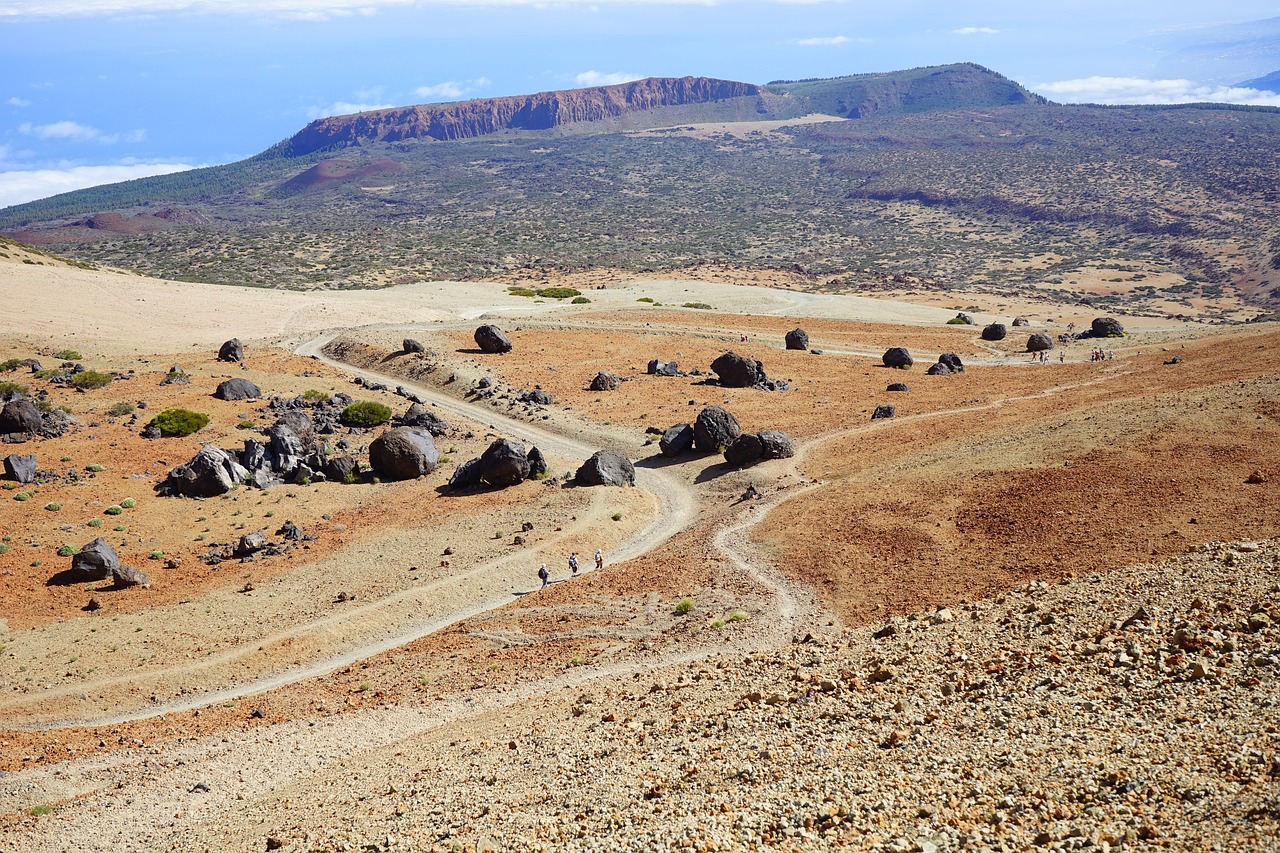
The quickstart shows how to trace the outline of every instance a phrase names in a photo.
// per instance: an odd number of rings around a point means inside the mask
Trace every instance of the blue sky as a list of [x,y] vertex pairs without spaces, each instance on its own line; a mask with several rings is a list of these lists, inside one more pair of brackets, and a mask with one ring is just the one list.
[[824,77],[963,61],[977,61],[1055,100],[1124,103],[1212,100],[1280,105],[1280,96],[1233,85],[1280,69],[1280,25],[1275,2],[1040,2],[975,2],[824,0],[597,0],[590,2],[511,0],[0,0],[0,207],[100,183],[243,159],[289,136],[316,117],[379,107],[535,92],[655,76],[704,75],[760,83],[779,78]]

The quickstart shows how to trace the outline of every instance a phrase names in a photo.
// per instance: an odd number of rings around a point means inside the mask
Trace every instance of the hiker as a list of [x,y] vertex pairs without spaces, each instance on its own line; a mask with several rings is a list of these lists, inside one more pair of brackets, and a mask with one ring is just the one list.
[[604,564],[602,549],[597,549],[595,556],[595,567],[597,571],[602,569]]
[[542,563],[537,573],[539,578],[542,582],[542,588],[545,588],[549,583],[549,572],[546,563]]
[[1059,358],[1060,364],[1064,364],[1065,362],[1065,351],[1060,351],[1060,355]]
[[572,552],[568,559],[568,564],[571,571],[571,576],[576,576],[578,573],[579,564],[576,552]]

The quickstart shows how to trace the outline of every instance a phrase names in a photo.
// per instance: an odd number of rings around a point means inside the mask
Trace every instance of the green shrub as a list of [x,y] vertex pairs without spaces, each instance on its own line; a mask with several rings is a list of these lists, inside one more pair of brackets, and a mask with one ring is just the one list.
[[9,372],[14,370],[21,365],[21,360],[16,358],[10,358],[0,363],[0,372]]
[[6,544],[0,543],[0,556],[6,553],[10,550],[10,546]]
[[119,504],[122,508],[127,509],[131,509],[137,506],[136,500],[130,497],[123,500]]
[[304,400],[311,402],[329,402],[331,398],[330,393],[317,389],[309,389],[302,394]]
[[513,286],[508,288],[509,295],[527,297],[535,297],[538,295],[537,291],[527,288]]
[[44,509],[48,511],[55,512],[60,511],[62,507],[61,503],[55,502],[50,502],[45,505]]
[[87,521],[87,526],[96,528],[97,527],[101,527],[103,524],[103,520],[98,518],[94,518]]
[[537,290],[536,293],[539,297],[547,298],[562,299],[572,297],[576,297],[580,295],[580,291],[576,289],[568,287],[550,287]]
[[119,515],[123,513],[123,508],[118,505],[114,505],[107,507],[104,511],[105,514],[114,516]]
[[29,814],[33,817],[39,817],[46,816],[53,813],[53,810],[50,806],[41,804],[33,807],[29,810]]
[[651,304],[655,301],[649,297],[641,297],[636,300],[638,302],[651,303]]
[[152,419],[149,425],[158,428],[164,437],[181,437],[189,435],[205,427],[209,422],[209,417],[205,414],[179,408],[173,408],[162,411]]
[[164,555],[161,550],[153,550],[149,555],[149,559],[157,560],[162,559]]
[[0,488],[2,488],[5,490],[16,490],[20,488],[20,483],[10,481],[6,481],[0,484]]
[[84,390],[93,389],[104,387],[112,382],[112,376],[107,373],[87,370],[72,376],[71,383],[75,388]]
[[611,516],[612,520],[616,521],[620,521],[623,516],[623,512],[614,512]]
[[740,611],[731,611],[726,618],[728,622],[736,622],[748,620],[748,615],[744,612]]
[[0,396],[9,393],[13,393],[23,397],[27,396],[29,392],[28,386],[13,382],[0,382]]
[[103,465],[96,463],[92,463],[86,466],[86,470],[92,473],[98,473],[102,472],[106,469]]
[[714,310],[712,306],[706,303],[698,302],[688,302],[683,304],[684,309],[685,308],[704,310]]
[[27,492],[19,492],[14,496],[14,500],[21,502],[24,502],[30,499],[34,494],[34,492]]
[[126,416],[132,414],[135,410],[134,404],[126,401],[121,401],[113,404],[107,409],[107,415],[117,417]]
[[946,321],[946,324],[951,325],[969,325],[966,321],[958,317],[954,317]]
[[80,352],[70,349],[64,349],[54,353],[54,358],[65,361],[76,361],[82,359],[83,357]]
[[345,426],[364,427],[372,427],[388,422],[392,413],[390,408],[374,401],[357,401],[345,407],[340,416],[341,421]]
[[689,599],[682,599],[675,607],[675,612],[680,615],[684,615],[689,613],[693,610],[694,606],[693,602]]
[[710,623],[710,627],[714,629],[722,628],[725,624],[724,620],[719,619],[715,619]]
[[246,430],[250,430],[257,428],[254,422],[249,420],[245,420],[237,423],[237,429]]
[[57,551],[58,556],[65,557],[73,556],[79,552],[77,548],[69,544],[64,544]]
[[117,525],[112,528],[114,532],[125,532],[127,529],[125,525]]
[[577,296],[571,300],[571,304],[586,304],[591,303],[592,300],[584,296]]

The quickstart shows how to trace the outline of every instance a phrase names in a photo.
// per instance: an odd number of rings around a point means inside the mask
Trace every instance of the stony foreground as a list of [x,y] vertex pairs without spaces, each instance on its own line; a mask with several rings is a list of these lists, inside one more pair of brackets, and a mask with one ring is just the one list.
[[1273,542],[1209,546],[1170,561],[1052,584],[1033,582],[996,599],[803,639],[779,651],[671,668],[472,717],[350,760],[206,824],[175,826],[168,838],[179,849],[388,850],[530,850],[809,849],[840,845],[869,850],[1090,849],[1262,850],[1280,838],[1280,688],[1280,546]]

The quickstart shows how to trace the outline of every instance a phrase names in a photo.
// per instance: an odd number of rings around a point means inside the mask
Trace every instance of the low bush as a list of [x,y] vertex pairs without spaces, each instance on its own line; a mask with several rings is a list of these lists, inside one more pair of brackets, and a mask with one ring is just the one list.
[[86,471],[93,473],[100,473],[105,471],[105,466],[97,463],[92,463],[86,466]]
[[54,358],[66,361],[77,361],[84,357],[79,352],[71,349],[64,349],[54,353]]
[[390,408],[374,401],[357,401],[345,407],[340,416],[340,420],[345,426],[364,427],[372,427],[389,422],[392,413]]
[[130,509],[135,508],[137,504],[135,499],[130,497],[123,500],[119,504],[122,508],[126,509]]
[[44,509],[48,511],[55,512],[62,510],[62,504],[57,502],[50,502],[45,505]]
[[651,304],[655,301],[650,297],[640,297],[635,301],[640,302],[649,303]]
[[0,397],[11,393],[23,397],[27,396],[29,392],[28,386],[13,382],[0,382]]
[[20,502],[24,502],[29,500],[33,496],[34,492],[27,492],[19,492],[14,495],[14,500]]
[[698,302],[685,302],[682,307],[686,308],[704,310],[714,310],[712,306],[706,303]]
[[58,556],[65,557],[73,556],[79,552],[77,548],[69,544],[64,544],[57,551]]
[[954,317],[946,321],[946,324],[951,325],[969,325],[966,321],[958,317]]
[[126,401],[121,401],[113,404],[107,409],[107,415],[117,417],[126,416],[132,414],[135,410],[134,404]]
[[675,607],[675,612],[680,615],[685,615],[689,613],[693,610],[694,606],[693,602],[689,599],[682,599]]
[[108,515],[119,515],[123,513],[123,508],[118,505],[111,505],[104,510],[104,513]]
[[16,358],[9,358],[0,363],[0,372],[11,372],[21,365],[21,360]]
[[537,290],[536,292],[537,296],[545,298],[561,299],[579,296],[581,292],[576,289],[568,287],[550,287]]
[[331,398],[330,393],[317,389],[309,389],[302,394],[303,399],[309,402],[329,402]]
[[527,288],[513,286],[508,288],[508,293],[514,296],[531,297],[535,297],[539,294],[537,291]]
[[584,296],[577,296],[571,300],[571,304],[587,304],[591,302],[591,300]]
[[179,408],[173,408],[162,411],[152,419],[149,425],[158,428],[164,437],[181,437],[189,435],[205,427],[209,422],[209,417],[205,414]]
[[103,526],[103,520],[98,518],[94,518],[87,521],[87,526],[95,528]]
[[71,383],[75,388],[83,390],[94,389],[104,387],[112,382],[112,376],[107,373],[87,370],[72,376]]

